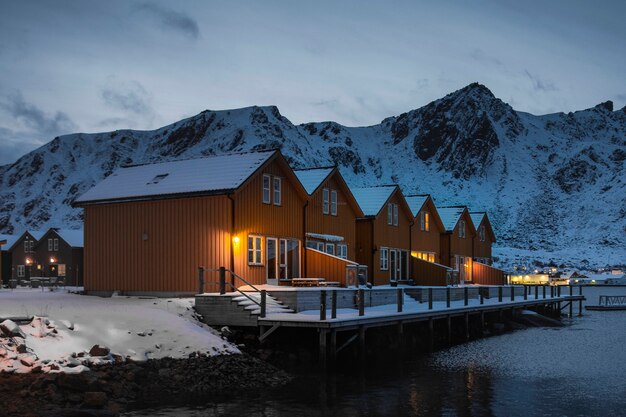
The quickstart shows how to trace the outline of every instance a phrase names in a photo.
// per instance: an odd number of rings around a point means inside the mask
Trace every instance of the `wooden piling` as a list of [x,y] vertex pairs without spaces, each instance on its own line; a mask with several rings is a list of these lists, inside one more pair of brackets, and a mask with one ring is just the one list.
[[266,290],[261,290],[260,307],[260,315],[261,319],[266,317],[267,307],[267,297]]
[[451,292],[450,287],[447,287],[446,290],[446,307],[449,308],[450,308],[451,298]]
[[333,290],[331,294],[331,317],[332,319],[336,319],[337,315],[337,291],[335,290]]
[[225,267],[219,267],[219,284],[220,294],[223,295],[226,293],[226,282],[225,275],[226,277],[225,271]]
[[468,288],[466,287],[464,287],[464,305],[467,306],[468,304]]
[[466,341],[469,340],[470,335],[469,334],[469,313],[465,313],[464,316],[464,321],[465,335],[465,339]]
[[429,351],[433,352],[434,348],[434,321],[432,317],[428,319],[428,324],[429,344]]
[[337,331],[333,329],[330,333],[330,355],[331,363],[335,363],[336,362],[337,350]]
[[402,312],[403,310],[403,290],[400,288],[398,288],[397,291],[397,312]]
[[514,291],[515,289],[512,285],[510,288],[510,300],[513,301],[515,300],[515,293]]
[[325,321],[326,319],[326,290],[321,290],[320,293],[320,321]]
[[502,295],[503,291],[502,286],[499,286],[498,289],[498,302],[502,302]]
[[358,292],[358,302],[359,316],[363,316],[364,314],[364,303],[365,305],[364,296],[364,291],[363,289],[359,289]]
[[451,345],[452,343],[452,331],[451,316],[447,316],[446,323],[447,321],[447,337],[448,345]]
[[525,284],[523,287],[524,288],[524,292],[523,297],[524,295],[524,300],[527,300],[528,298],[528,288]]
[[432,288],[428,288],[428,309],[431,310],[432,310],[433,306],[433,290]]
[[538,299],[538,285],[536,285],[534,286],[535,294],[535,299]]
[[328,330],[320,327],[319,332],[319,363],[321,368],[325,370],[327,366],[327,334]]

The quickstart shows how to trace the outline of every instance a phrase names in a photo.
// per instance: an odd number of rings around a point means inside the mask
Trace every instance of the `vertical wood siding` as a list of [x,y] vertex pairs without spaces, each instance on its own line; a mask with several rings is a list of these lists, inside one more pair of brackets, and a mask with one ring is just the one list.
[[410,258],[412,265],[412,278],[417,285],[438,286],[443,286],[447,285],[447,271],[450,271],[451,269],[442,265],[429,262],[415,257]]
[[484,218],[481,224],[482,225],[485,224],[485,241],[480,241],[478,232],[480,225],[479,225],[476,225],[477,232],[474,238],[473,256],[476,258],[492,258],[492,244],[491,235],[485,222]]
[[356,260],[359,264],[368,266],[368,281],[371,282],[372,273],[374,265],[373,264],[372,252],[373,250],[372,231],[374,219],[365,218],[367,219],[357,219],[356,226],[356,237],[357,241],[356,246]]
[[84,274],[85,290],[91,292],[117,290],[127,292],[174,292],[195,293],[197,289],[197,266],[216,268],[222,265],[228,266],[230,254],[230,201],[224,196],[203,197],[87,206],[85,210],[84,223],[85,240],[84,255],[85,270]]
[[[248,235],[253,234],[272,237],[296,239],[300,241],[300,257],[301,277],[305,271],[302,269],[304,253],[304,197],[299,195],[295,187],[289,180],[287,174],[276,160],[257,172],[253,178],[234,194],[235,206],[235,221],[234,236],[239,236],[239,243],[234,249],[235,272],[253,284],[266,284],[266,266],[248,266],[247,257],[247,241]],[[280,207],[273,204],[264,204],[262,199],[263,187],[263,174],[275,175],[282,178],[282,201]],[[265,258],[265,239],[263,245],[263,258]],[[236,283],[237,287],[243,283]]]
[[[441,262],[440,258],[441,242],[440,244],[441,234],[444,232],[434,220],[435,207],[430,199],[428,199],[426,204],[422,208],[414,220],[414,223],[411,229],[411,251],[427,252],[431,252],[435,253],[435,262]],[[421,231],[421,216],[423,212],[428,212],[430,216],[429,227],[430,225],[429,231]]]
[[502,270],[492,267],[488,265],[477,262],[473,262],[472,267],[473,283],[483,285],[505,285],[505,274]]
[[353,262],[328,255],[324,253],[310,248],[306,248],[307,258],[307,277],[316,278],[323,278],[327,281],[334,281],[339,282],[341,286],[346,286],[346,266],[351,265],[358,265],[354,262]]

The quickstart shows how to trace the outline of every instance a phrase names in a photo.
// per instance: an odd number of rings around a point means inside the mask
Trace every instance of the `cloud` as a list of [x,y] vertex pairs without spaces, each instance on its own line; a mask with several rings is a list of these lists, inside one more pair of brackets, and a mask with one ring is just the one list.
[[97,126],[107,128],[125,129],[130,128],[135,128],[137,124],[135,120],[123,117],[111,117],[103,120],[97,123]]
[[0,108],[10,116],[22,124],[27,128],[32,130],[37,133],[47,136],[56,136],[63,133],[69,133],[77,129],[77,125],[72,121],[66,113],[58,111],[53,115],[49,115],[35,105],[26,101],[19,90],[8,94],[0,98]]
[[43,145],[46,142],[34,139],[31,134],[23,132],[17,132],[7,128],[0,126],[0,145],[1,149],[0,154],[0,166],[3,165],[15,162],[18,158],[35,149]]
[[532,74],[527,70],[524,70],[525,75],[529,78],[535,91],[545,91],[543,92],[560,91],[552,81],[543,80],[536,76]]
[[483,50],[479,49],[473,49],[470,53],[470,57],[476,61],[484,63],[493,66],[499,67],[503,67],[505,65],[500,60],[492,56],[486,54]]
[[185,14],[171,9],[165,8],[159,5],[152,3],[142,3],[136,6],[137,11],[158,22],[163,30],[167,30],[177,32],[190,39],[195,40],[200,37],[200,32],[198,23],[192,18]]
[[137,115],[152,116],[154,111],[150,103],[152,99],[151,95],[138,81],[122,82],[117,81],[115,77],[109,77],[107,80],[107,86],[101,89],[100,95],[105,104],[115,109],[136,114]]

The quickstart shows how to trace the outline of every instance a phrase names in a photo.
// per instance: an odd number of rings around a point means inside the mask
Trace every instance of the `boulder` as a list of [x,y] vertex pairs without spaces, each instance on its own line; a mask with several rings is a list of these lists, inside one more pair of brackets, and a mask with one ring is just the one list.
[[95,345],[90,349],[89,354],[91,356],[97,356],[101,357],[104,356],[108,356],[110,352],[109,348],[98,345]]
[[22,338],[26,338],[26,336],[19,326],[11,320],[6,319],[0,325],[0,335],[7,337],[13,337],[17,336]]

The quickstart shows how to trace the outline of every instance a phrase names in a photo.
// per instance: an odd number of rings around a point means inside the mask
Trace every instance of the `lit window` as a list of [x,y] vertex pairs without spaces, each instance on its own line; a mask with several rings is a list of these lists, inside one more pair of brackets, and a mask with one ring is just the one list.
[[332,190],[331,193],[331,215],[336,216],[337,214],[337,192],[336,190]]
[[57,238],[55,238],[54,241],[54,251],[58,251],[59,249],[59,242]]
[[270,191],[271,183],[271,179],[270,175],[264,174],[263,177],[263,203],[268,204],[272,203],[271,202],[271,196]]
[[323,190],[323,214],[329,214],[329,189],[325,188]]
[[388,270],[388,249],[386,248],[381,248],[380,255],[380,268],[383,272],[384,271]]
[[389,203],[388,206],[388,224],[391,225],[393,224],[393,204]]
[[398,206],[397,204],[393,204],[393,222],[394,226],[398,226]]
[[429,217],[430,217],[428,212],[421,212],[420,222],[421,224],[421,230],[424,231],[428,232],[429,230]]
[[280,206],[281,204],[281,178],[275,177],[274,180],[274,205]]
[[262,236],[254,236],[250,235],[248,238],[248,263],[251,265],[262,265]]
[[64,264],[59,264],[58,267],[58,276],[62,277],[66,276],[66,265]]
[[338,244],[337,247],[337,256],[344,259],[347,259],[347,245],[345,244]]
[[331,243],[327,243],[326,246],[326,253],[332,255],[336,254],[335,253],[335,245]]

